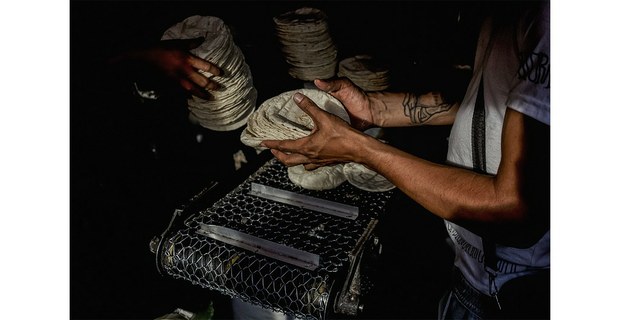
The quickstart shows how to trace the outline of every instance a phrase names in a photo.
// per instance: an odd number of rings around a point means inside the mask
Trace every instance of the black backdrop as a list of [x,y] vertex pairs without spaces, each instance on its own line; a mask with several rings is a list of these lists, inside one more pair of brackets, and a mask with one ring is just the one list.
[[[149,240],[165,228],[173,211],[213,180],[230,181],[235,174],[231,153],[244,148],[238,141],[240,130],[223,133],[199,128],[188,123],[183,96],[175,90],[166,91],[157,102],[141,101],[131,92],[131,82],[105,62],[116,53],[158,40],[167,28],[191,15],[209,15],[221,17],[232,29],[236,44],[241,48],[253,75],[259,103],[282,92],[301,87],[302,83],[289,77],[275,38],[272,16],[307,5],[321,9],[328,15],[330,28],[341,58],[360,53],[369,53],[384,61],[393,72],[393,88],[421,91],[433,88],[447,89],[456,95],[461,94],[468,76],[454,73],[453,64],[471,64],[480,4],[470,2],[354,2],[316,2],[202,1],[180,2],[146,1],[72,1],[70,7],[71,170],[70,301],[71,319],[152,319],[180,307],[197,311],[211,301],[215,303],[216,318],[230,318],[229,305],[225,297],[182,281],[161,277],[156,271],[154,259],[148,248]],[[366,317],[431,318],[435,316],[437,300],[447,284],[450,261],[442,222],[401,194],[397,194],[388,214],[380,226],[384,241],[384,279],[379,286],[379,294],[366,303]],[[396,129],[387,131],[390,142],[421,157],[440,162],[444,160],[450,127]],[[243,149],[251,162],[256,160],[251,150]],[[205,137],[200,144],[196,140],[197,133]]]

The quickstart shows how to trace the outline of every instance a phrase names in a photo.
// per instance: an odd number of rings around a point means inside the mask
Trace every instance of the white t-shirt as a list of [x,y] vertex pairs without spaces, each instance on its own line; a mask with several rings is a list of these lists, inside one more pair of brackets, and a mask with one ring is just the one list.
[[[496,174],[501,158],[501,139],[503,122],[506,109],[508,107],[549,125],[550,121],[550,78],[549,7],[547,2],[540,11],[529,12],[522,17],[517,24],[496,24],[490,19],[483,25],[478,43],[473,77],[458,112],[450,135],[447,161],[451,164],[471,169],[473,167],[471,142],[472,120],[480,78],[484,80],[486,156],[486,169],[489,174]],[[471,284],[480,291],[489,294],[488,276],[484,267],[484,254],[481,237],[458,225],[445,220],[448,233],[455,244],[456,252],[455,264]],[[532,272],[533,269],[549,267],[549,231],[531,248],[521,249],[497,245],[497,253],[499,273],[496,279],[496,284],[498,288],[510,279]]]

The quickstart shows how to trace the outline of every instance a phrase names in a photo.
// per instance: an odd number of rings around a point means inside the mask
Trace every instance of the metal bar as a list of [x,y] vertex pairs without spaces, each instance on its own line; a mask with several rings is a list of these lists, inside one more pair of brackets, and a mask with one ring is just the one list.
[[230,228],[214,225],[204,224],[200,224],[200,229],[196,232],[208,237],[234,246],[242,248],[261,255],[269,257],[294,265],[313,271],[319,266],[320,256],[309,252],[304,251],[281,244],[253,236]]
[[358,207],[318,198],[300,194],[256,183],[252,183],[249,194],[278,202],[296,206],[352,220],[358,219],[359,209]]

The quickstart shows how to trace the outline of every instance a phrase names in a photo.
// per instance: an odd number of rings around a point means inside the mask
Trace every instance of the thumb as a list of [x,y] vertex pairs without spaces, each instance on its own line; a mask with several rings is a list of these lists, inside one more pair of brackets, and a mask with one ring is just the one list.
[[301,93],[298,92],[293,95],[293,99],[300,109],[310,116],[315,124],[315,131],[320,123],[318,120],[325,111],[319,108],[312,100]]
[[326,92],[330,92],[338,90],[340,86],[339,85],[337,89],[333,80],[329,80],[315,79],[314,82],[315,86],[321,90]]
[[314,82],[315,86],[321,90],[330,93],[335,93],[340,90],[346,87],[351,86],[353,85],[348,78],[338,78],[333,80],[329,80],[315,79]]

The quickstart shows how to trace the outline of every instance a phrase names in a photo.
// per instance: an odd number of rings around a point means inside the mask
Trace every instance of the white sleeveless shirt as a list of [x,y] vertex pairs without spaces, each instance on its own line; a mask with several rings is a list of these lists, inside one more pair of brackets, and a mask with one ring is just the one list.
[[[473,77],[458,112],[450,135],[447,162],[453,165],[472,169],[471,125],[480,78],[483,78],[484,86],[486,137],[486,169],[489,174],[496,174],[501,158],[501,139],[504,116],[507,107],[550,125],[550,80],[549,7],[548,2],[543,9],[536,14],[525,15],[517,25],[498,27],[489,20],[483,25],[478,43]],[[488,276],[484,267],[484,254],[481,237],[452,222],[445,221],[446,228],[455,245],[456,255],[455,264],[471,284],[482,293],[489,294]],[[548,232],[531,248],[521,249],[497,245],[498,272],[496,283],[498,289],[509,280],[531,272],[536,269],[549,267],[550,236]]]

